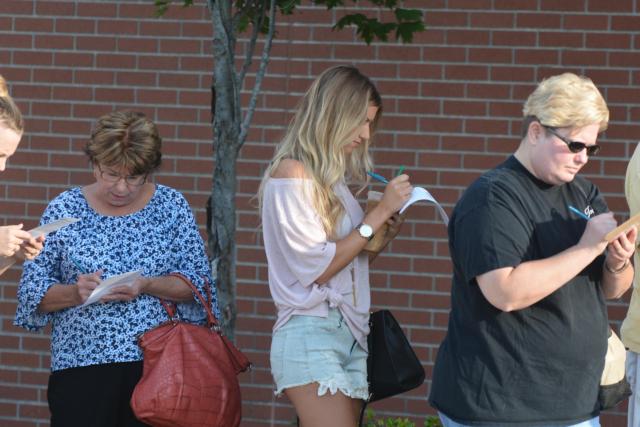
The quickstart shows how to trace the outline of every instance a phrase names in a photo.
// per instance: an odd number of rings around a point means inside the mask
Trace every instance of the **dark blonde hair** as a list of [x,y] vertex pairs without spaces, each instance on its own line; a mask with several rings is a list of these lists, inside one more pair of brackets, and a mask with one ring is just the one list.
[[3,125],[12,130],[20,134],[22,134],[24,130],[24,124],[22,115],[19,109],[9,94],[7,85],[5,80],[0,74],[0,125]]
[[366,140],[347,157],[343,148],[351,142],[350,137],[356,128],[366,122],[368,106],[379,107],[370,125],[372,138],[382,113],[382,102],[380,94],[370,79],[353,66],[342,65],[329,68],[316,78],[301,100],[294,116],[283,139],[276,149],[276,153],[265,173],[258,194],[258,198],[261,204],[264,184],[283,159],[293,159],[301,162],[312,183],[313,192],[312,199],[326,233],[331,237],[335,237],[338,220],[345,211],[334,189],[334,185],[343,180],[346,176],[364,183],[368,180],[365,172],[372,169],[372,163],[369,152],[370,140]]
[[161,138],[155,124],[142,113],[130,111],[117,111],[105,115],[99,118],[92,131],[90,140],[85,147],[85,152],[92,164],[123,168],[133,175],[146,175],[158,169],[161,163]]

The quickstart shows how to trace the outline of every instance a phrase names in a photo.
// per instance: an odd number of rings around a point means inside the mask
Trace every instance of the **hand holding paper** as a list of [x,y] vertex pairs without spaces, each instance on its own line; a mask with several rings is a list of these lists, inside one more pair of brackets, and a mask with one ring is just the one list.
[[631,227],[635,225],[640,227],[640,213],[637,213],[622,224],[618,226],[613,230],[606,234],[605,239],[607,242],[611,243],[620,233],[628,231]]
[[142,277],[140,269],[109,277],[101,282],[93,291],[84,303],[83,306],[87,306],[100,300],[111,293],[113,289],[122,286],[130,286],[138,279]]
[[62,218],[53,222],[39,226],[27,231],[34,237],[44,234],[45,235],[52,232],[71,224],[80,221],[79,219],[70,217],[65,217],[67,218]]

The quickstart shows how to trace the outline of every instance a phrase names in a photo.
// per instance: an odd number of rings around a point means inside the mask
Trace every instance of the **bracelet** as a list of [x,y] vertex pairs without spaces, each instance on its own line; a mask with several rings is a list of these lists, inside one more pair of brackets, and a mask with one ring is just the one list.
[[607,264],[606,261],[604,264],[605,268],[609,273],[614,274],[619,274],[621,273],[629,267],[630,263],[629,259],[626,259],[625,262],[622,267],[616,270],[611,269]]

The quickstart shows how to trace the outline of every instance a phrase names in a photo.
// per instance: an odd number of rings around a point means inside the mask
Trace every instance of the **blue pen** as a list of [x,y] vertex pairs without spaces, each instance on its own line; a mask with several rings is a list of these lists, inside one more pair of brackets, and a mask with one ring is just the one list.
[[84,270],[78,261],[73,257],[69,257],[72,262],[77,269],[80,273],[81,274],[85,274],[84,271]]
[[377,180],[386,184],[388,183],[388,180],[382,176],[376,173],[371,171],[367,171],[367,174],[373,178]]
[[573,212],[578,215],[582,218],[588,221],[590,218],[582,212],[576,208],[570,205],[567,207]]

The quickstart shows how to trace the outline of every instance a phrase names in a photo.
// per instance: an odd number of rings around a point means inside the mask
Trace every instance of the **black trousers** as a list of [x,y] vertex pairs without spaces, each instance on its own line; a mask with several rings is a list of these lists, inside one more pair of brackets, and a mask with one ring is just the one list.
[[50,376],[48,384],[48,401],[51,414],[51,427],[141,427],[146,425],[135,418],[129,403],[133,390],[142,374],[142,362],[136,362],[114,363],[66,369],[53,372]]

